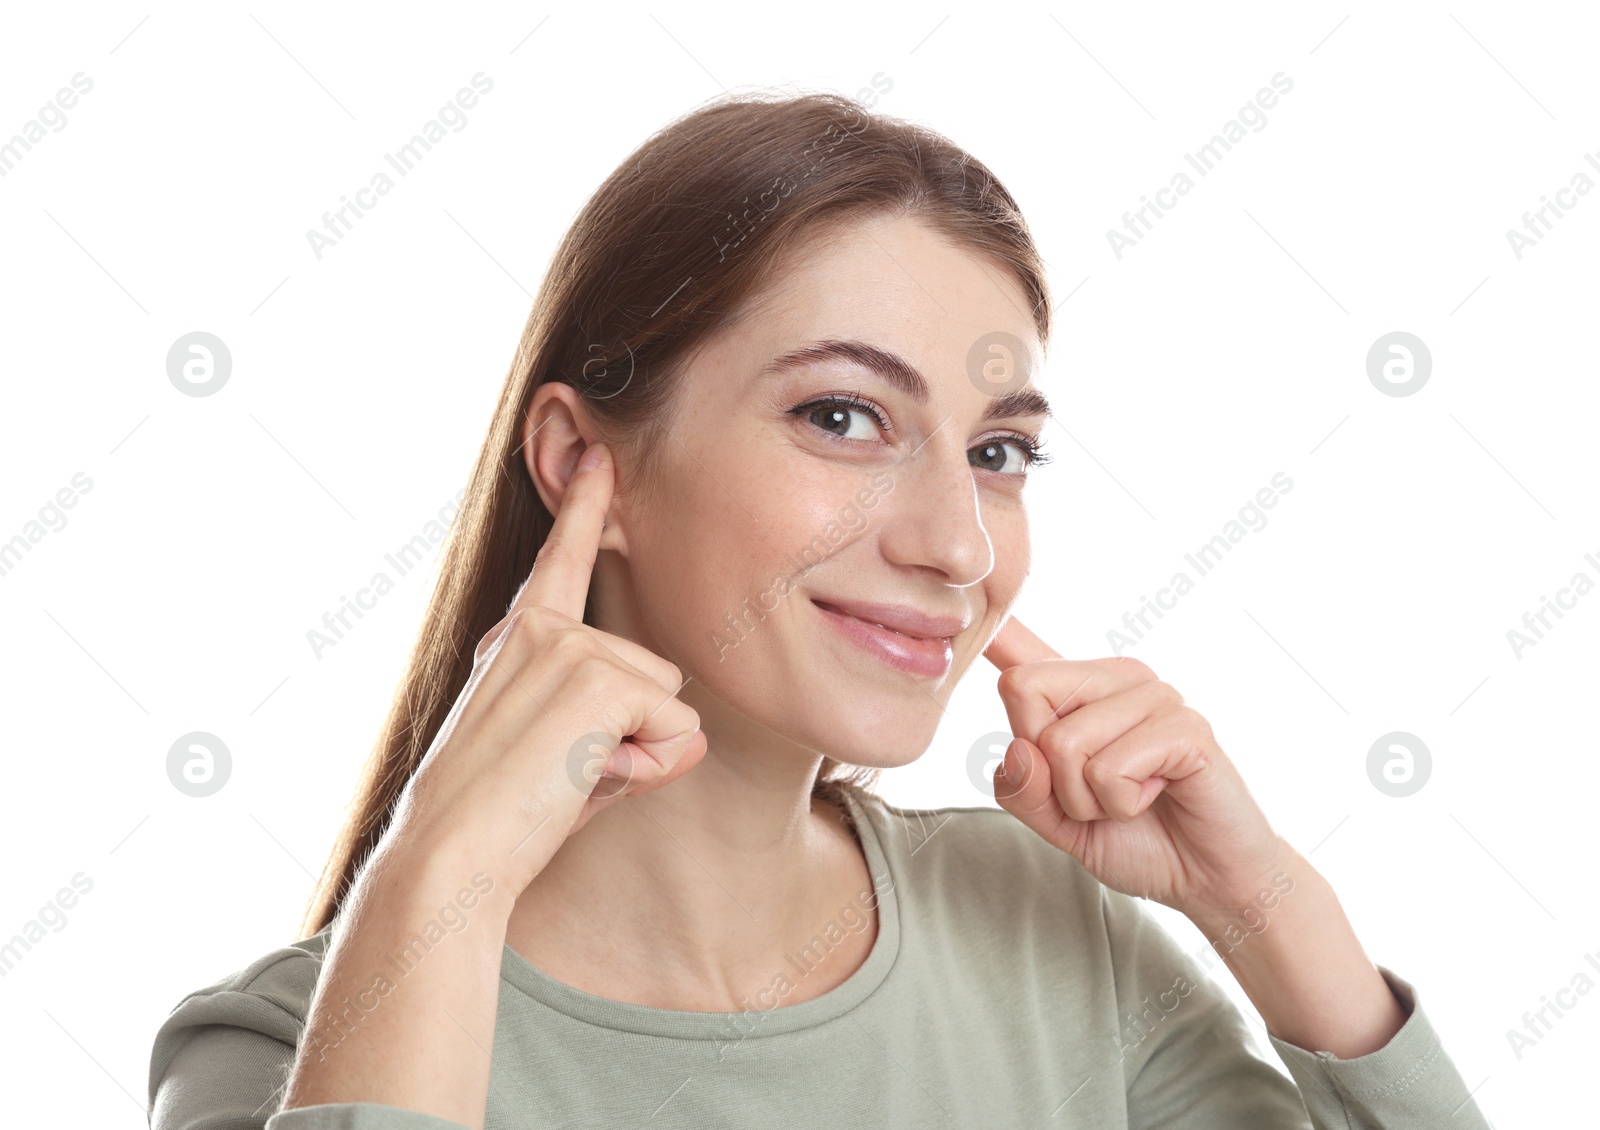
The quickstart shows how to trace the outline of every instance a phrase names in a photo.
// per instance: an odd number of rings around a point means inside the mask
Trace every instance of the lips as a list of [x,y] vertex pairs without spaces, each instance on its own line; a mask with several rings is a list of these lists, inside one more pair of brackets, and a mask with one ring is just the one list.
[[894,667],[915,675],[937,678],[948,672],[952,658],[951,638],[967,628],[971,620],[949,616],[935,616],[907,606],[812,598],[812,602],[831,626],[859,648]]
[[908,637],[924,640],[942,638],[947,639],[960,633],[969,625],[970,619],[947,616],[933,616],[907,606],[843,600],[813,598],[813,602],[827,611],[837,612]]

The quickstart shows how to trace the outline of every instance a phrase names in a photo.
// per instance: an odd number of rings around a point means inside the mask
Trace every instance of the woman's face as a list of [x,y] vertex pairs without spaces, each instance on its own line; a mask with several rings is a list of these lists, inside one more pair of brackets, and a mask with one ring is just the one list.
[[[659,452],[650,503],[642,495],[618,501],[626,539],[623,600],[602,599],[603,623],[676,662],[691,679],[679,696],[698,709],[714,745],[718,731],[768,732],[845,763],[878,766],[904,765],[927,749],[956,680],[981,656],[1029,571],[1029,538],[1023,498],[1030,448],[1046,424],[1044,404],[1028,374],[1039,374],[1043,355],[1026,298],[1002,267],[956,247],[913,219],[860,223],[796,256],[742,319],[694,356],[680,379],[671,415],[653,438]],[[816,347],[827,342],[855,343],[856,358]],[[996,339],[1022,344],[1023,357],[987,347]]]

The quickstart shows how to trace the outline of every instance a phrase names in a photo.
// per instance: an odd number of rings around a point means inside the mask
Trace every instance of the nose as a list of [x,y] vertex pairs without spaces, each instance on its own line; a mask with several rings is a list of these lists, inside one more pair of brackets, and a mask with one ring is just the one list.
[[993,546],[983,522],[977,487],[964,445],[936,436],[891,469],[892,489],[879,505],[886,507],[879,535],[880,552],[894,565],[934,570],[948,586],[963,588],[976,584],[988,576],[994,565]]

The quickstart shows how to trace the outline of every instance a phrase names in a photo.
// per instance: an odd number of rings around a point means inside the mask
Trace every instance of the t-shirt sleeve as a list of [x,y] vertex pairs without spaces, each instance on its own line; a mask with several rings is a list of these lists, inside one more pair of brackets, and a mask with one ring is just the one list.
[[1269,1035],[1269,1041],[1306,1097],[1316,1125],[1391,1130],[1445,1126],[1455,1130],[1489,1130],[1486,1121],[1420,1005],[1415,987],[1381,964],[1378,969],[1408,1017],[1400,1029],[1383,1047],[1354,1059],[1342,1059],[1326,1051],[1313,1052]]
[[1489,1128],[1417,1001],[1414,987],[1383,967],[1378,968],[1408,1015],[1403,1027],[1381,1049],[1351,1060],[1303,1049],[1267,1034],[1271,1045],[1288,1070],[1288,1075],[1260,1054],[1242,1013],[1205,968],[1220,966],[1221,959],[1209,948],[1190,958],[1159,922],[1132,898],[1104,887],[1102,895],[1113,955],[1130,1129],[1135,1130],[1230,1130],[1241,1126],[1270,1130],[1483,1130]]
[[332,1103],[280,1111],[279,1105],[293,1064],[319,967],[316,957],[291,946],[271,954],[242,971],[183,998],[161,1025],[153,1042],[149,1084],[149,1125],[152,1130],[465,1130],[459,1123],[428,1114],[375,1103]]

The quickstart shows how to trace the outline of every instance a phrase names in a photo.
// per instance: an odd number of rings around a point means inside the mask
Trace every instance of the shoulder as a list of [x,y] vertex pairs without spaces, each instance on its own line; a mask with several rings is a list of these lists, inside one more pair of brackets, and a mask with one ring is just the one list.
[[[313,936],[267,952],[248,965],[184,996],[174,1008],[168,1019],[186,1019],[200,1013],[221,1018],[208,1021],[227,1023],[230,1015],[245,1019],[258,1018],[272,1030],[269,1034],[297,1035],[299,1025],[304,1021],[326,949],[329,934],[326,929]],[[282,1028],[285,1021],[296,1026],[292,1029]]]
[[181,998],[160,1025],[152,1044],[148,1094],[153,1108],[158,1102],[163,1081],[173,1077],[185,1091],[192,1082],[216,1073],[231,1074],[244,1060],[252,1067],[268,1068],[277,1057],[286,1064],[293,1059],[320,973],[329,935],[326,931],[267,952],[245,966]]

